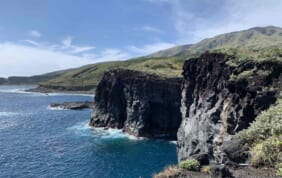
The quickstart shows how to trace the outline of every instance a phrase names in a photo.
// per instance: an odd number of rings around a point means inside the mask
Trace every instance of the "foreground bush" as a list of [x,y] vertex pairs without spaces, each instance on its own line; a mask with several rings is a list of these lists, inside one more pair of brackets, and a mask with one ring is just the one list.
[[196,159],[193,159],[189,160],[182,161],[179,163],[179,167],[185,169],[192,171],[199,171],[200,169],[200,165],[199,161],[195,160]]
[[165,178],[178,177],[178,176],[181,172],[181,170],[176,166],[169,166],[167,167],[163,170],[163,171],[159,173],[154,175],[153,177],[156,178]]
[[261,166],[274,167],[278,165],[278,164],[282,162],[282,91],[278,99],[276,105],[272,106],[267,110],[261,113],[251,125],[249,128],[238,133],[236,136],[247,143],[250,147],[251,154],[252,156],[250,161],[252,165],[257,167]]

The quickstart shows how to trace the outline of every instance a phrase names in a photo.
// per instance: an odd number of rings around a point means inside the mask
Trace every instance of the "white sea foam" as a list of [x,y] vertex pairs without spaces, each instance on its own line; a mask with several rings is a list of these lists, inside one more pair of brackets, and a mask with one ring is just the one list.
[[171,144],[177,144],[177,141],[170,141]]
[[7,117],[12,116],[18,114],[14,112],[0,112],[0,117],[3,116],[3,117]]
[[66,109],[65,109],[59,106],[57,107],[51,107],[50,105],[46,108],[49,110],[68,110]]
[[104,140],[117,139],[125,139],[136,140],[140,140],[144,138],[140,137],[136,137],[127,133],[123,132],[121,129],[103,128],[94,128],[89,126],[89,121],[85,121],[77,124],[71,127],[67,128],[67,130],[71,130],[75,132],[77,134],[83,136],[91,136],[95,138]]

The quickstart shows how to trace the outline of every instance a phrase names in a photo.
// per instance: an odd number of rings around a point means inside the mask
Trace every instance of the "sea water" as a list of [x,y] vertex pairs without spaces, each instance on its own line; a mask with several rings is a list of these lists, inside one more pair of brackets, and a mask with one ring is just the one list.
[[90,128],[88,124],[91,112],[90,110],[72,111],[74,110],[53,110],[48,107],[51,103],[59,103],[67,101],[93,101],[93,96],[89,95],[50,94],[30,93],[24,92],[25,86],[0,86],[0,178],[14,177],[18,178],[39,177],[58,177],[62,178],[79,177],[108,178],[136,178],[141,177],[145,178],[150,177],[155,173],[160,171],[167,165],[176,164],[176,144],[167,141],[144,139],[139,139],[124,133],[120,130],[111,129],[107,130]]

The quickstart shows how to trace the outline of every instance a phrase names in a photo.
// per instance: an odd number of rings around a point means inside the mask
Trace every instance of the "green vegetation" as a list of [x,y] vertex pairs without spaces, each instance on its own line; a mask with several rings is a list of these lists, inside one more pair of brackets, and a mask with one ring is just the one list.
[[282,176],[282,163],[281,163],[277,165],[277,170],[278,168],[277,174],[280,176]]
[[[157,52],[148,57],[161,57],[182,56],[189,56],[205,52],[206,51],[218,49],[246,49],[244,50],[254,49],[258,50],[265,49],[282,48],[282,29],[278,27],[270,26],[266,27],[257,27],[242,31],[229,33],[216,36],[212,38],[205,39],[195,44],[191,45],[184,45]],[[274,54],[277,51],[273,51]]]
[[193,159],[189,160],[182,161],[179,163],[179,167],[185,169],[192,171],[199,171],[200,169],[200,165],[199,161],[195,160],[196,159]]
[[151,58],[153,59],[141,58],[133,59],[125,61],[121,61],[107,62],[95,64],[84,66],[80,68],[74,69],[69,70],[60,76],[50,80],[41,84],[44,86],[52,86],[56,87],[57,86],[66,90],[70,90],[72,88],[79,88],[87,90],[90,88],[94,89],[98,84],[104,73],[105,72],[110,70],[119,68],[135,70],[159,75],[165,77],[181,77],[182,66],[184,62],[185,58],[181,57],[171,57],[169,58]]
[[251,163],[254,166],[265,166],[274,167],[282,162],[282,92],[281,92],[277,102],[274,106],[271,107],[267,110],[262,112],[251,125],[248,129],[242,131],[237,134],[237,137],[247,142],[251,149],[251,156],[252,154]]

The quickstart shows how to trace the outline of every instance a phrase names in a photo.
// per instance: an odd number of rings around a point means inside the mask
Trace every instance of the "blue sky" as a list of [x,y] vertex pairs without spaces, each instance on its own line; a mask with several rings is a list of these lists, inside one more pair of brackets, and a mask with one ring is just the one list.
[[269,25],[282,26],[282,0],[255,0],[251,1],[241,0],[105,0],[78,0],[74,1],[66,0],[0,0],[0,76],[23,75],[32,75],[104,61],[123,60],[148,54],[177,45],[194,43],[208,37],[223,33],[244,29],[256,26],[265,26]]

